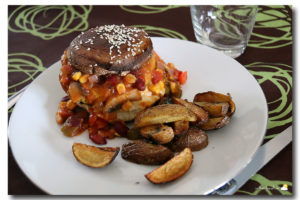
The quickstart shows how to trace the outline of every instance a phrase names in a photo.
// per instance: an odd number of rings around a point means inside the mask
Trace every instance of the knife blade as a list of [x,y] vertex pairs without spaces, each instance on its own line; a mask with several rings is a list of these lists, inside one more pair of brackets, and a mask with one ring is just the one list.
[[278,135],[260,147],[253,158],[251,162],[234,178],[224,185],[218,189],[209,194],[211,195],[231,195],[233,194],[242,186],[255,174],[273,158],[285,147],[292,141],[292,126],[290,126]]

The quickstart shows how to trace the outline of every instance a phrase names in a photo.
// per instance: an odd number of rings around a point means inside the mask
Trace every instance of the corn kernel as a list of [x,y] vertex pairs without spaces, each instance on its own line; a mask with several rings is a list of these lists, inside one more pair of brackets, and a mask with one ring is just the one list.
[[80,79],[79,78],[81,77],[81,72],[76,72],[72,75],[72,79],[76,81]]
[[132,106],[132,103],[130,101],[126,101],[122,106],[122,109],[126,111],[129,111]]
[[125,77],[125,81],[128,83],[132,84],[136,82],[136,77],[132,74],[127,74]]
[[165,93],[165,88],[164,83],[163,81],[159,81],[159,82],[153,85],[154,84],[149,85],[148,87],[151,92],[156,95],[160,95],[159,94],[163,96]]
[[117,84],[116,88],[118,93],[120,94],[124,94],[126,91],[125,85],[122,83],[118,83],[120,84]]
[[81,82],[82,84],[87,82],[89,75],[85,74],[86,75],[81,76],[79,80],[80,84]]
[[69,110],[73,110],[76,106],[76,103],[72,102],[72,100],[69,100],[66,105],[66,106]]
[[155,69],[156,67],[156,62],[155,55],[153,55],[150,60],[150,69],[151,71]]

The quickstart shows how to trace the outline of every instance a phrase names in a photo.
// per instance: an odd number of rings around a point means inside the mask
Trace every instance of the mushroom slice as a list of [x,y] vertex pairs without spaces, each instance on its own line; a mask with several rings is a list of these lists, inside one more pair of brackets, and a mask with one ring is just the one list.
[[146,138],[150,138],[154,140],[160,144],[165,144],[171,141],[174,137],[174,132],[172,128],[166,125],[163,125],[159,124],[157,125],[152,125],[144,127],[143,126],[140,130],[141,135]]
[[151,182],[155,184],[159,184],[168,182],[173,181],[184,175],[190,168],[191,165],[193,161],[193,155],[190,148],[185,148],[185,149],[161,166],[155,169],[151,172],[145,175],[146,178]]
[[120,149],[119,147],[97,147],[79,143],[74,143],[72,147],[73,154],[77,160],[78,161],[84,165],[94,168],[99,168],[104,167],[111,163],[115,158],[118,154]]

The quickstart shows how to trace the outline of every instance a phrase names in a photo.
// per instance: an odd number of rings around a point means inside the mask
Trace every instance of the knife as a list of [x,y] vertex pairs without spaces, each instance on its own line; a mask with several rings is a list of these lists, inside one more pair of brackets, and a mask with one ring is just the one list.
[[240,172],[239,172],[237,176],[216,190],[215,190],[208,195],[232,195],[266,164],[274,157],[286,146],[292,141],[292,126],[290,126],[278,135],[260,147],[253,158],[251,162]]

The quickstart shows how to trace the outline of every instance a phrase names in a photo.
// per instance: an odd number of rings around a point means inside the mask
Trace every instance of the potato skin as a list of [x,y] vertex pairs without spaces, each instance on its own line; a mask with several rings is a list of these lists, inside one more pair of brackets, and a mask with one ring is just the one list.
[[166,147],[161,145],[157,145],[151,144],[141,140],[137,140],[123,145],[121,155],[123,159],[139,164],[152,165],[157,165],[162,164],[169,160],[173,156],[173,152]]
[[193,151],[197,151],[201,150],[207,146],[208,144],[208,138],[207,134],[203,131],[195,127],[191,127],[186,133],[181,136],[176,137],[171,143],[170,146],[169,146],[172,151],[179,152],[188,147],[189,148]]

